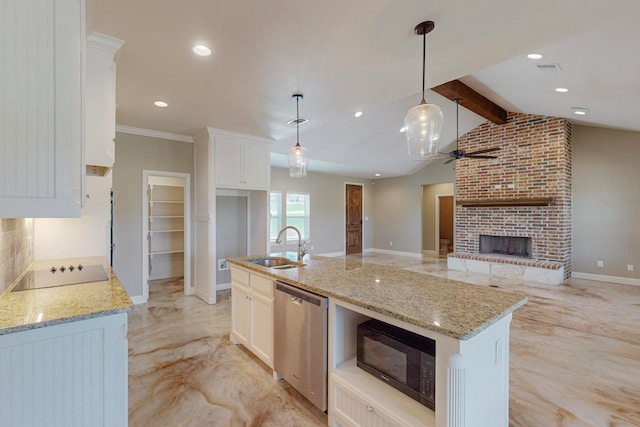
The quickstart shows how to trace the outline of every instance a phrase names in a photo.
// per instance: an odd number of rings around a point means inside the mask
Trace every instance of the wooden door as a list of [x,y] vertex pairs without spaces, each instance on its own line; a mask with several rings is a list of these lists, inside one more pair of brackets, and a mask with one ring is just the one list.
[[361,253],[362,251],[362,185],[356,185],[346,184],[346,251],[345,249],[346,254]]

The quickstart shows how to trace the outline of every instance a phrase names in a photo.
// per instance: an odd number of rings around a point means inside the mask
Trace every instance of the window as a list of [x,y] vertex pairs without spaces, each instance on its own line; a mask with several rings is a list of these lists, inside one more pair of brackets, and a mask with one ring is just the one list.
[[[286,198],[286,222],[287,226],[294,226],[300,231],[303,240],[309,239],[310,206],[310,196],[306,193],[287,193]],[[287,230],[287,240],[297,240],[298,237],[294,230]]]
[[278,232],[282,227],[282,192],[270,192],[270,221],[269,223],[270,239],[272,242],[276,240]]
[[[286,193],[284,201],[281,192],[270,192],[270,214],[269,233],[271,242],[275,242],[279,231],[285,226],[295,226],[300,232],[303,240],[308,240],[310,235],[310,229],[309,225],[310,221],[310,195],[307,193]],[[286,241],[297,241],[298,237],[294,230],[287,230]]]

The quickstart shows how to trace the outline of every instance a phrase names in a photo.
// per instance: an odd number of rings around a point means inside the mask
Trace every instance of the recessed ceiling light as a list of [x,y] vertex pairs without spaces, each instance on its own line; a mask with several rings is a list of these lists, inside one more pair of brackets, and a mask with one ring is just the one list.
[[163,101],[156,101],[155,100],[154,105],[158,107],[164,108],[168,107],[168,103],[167,103]]
[[375,175],[376,177],[380,177],[382,175],[380,173],[376,173]]
[[406,131],[406,127],[402,127],[401,129],[400,127],[400,132],[403,133]]
[[204,45],[194,45],[192,49],[195,54],[201,56],[207,56],[211,55],[212,52],[210,48]]
[[556,92],[563,93],[567,93],[569,90],[567,88],[559,87],[555,89]]
[[536,53],[532,53],[527,55],[527,58],[535,60],[542,59],[543,56],[540,54]]
[[363,113],[362,111],[358,111],[356,112],[355,112],[354,116],[357,118],[361,117]]
[[589,111],[589,109],[584,107],[571,107],[575,115],[582,115],[580,116],[586,115]]

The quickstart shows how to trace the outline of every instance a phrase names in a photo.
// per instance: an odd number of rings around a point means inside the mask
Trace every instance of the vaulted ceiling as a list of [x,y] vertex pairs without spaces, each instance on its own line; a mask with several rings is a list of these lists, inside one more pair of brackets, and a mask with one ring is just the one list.
[[[274,139],[272,163],[284,166],[286,152],[295,142],[295,127],[285,123],[295,117],[294,91],[304,93],[299,114],[310,121],[301,126],[300,143],[310,150],[310,169],[366,177],[379,173],[384,177],[412,174],[426,164],[408,159],[404,135],[399,132],[407,110],[420,101],[422,50],[422,39],[412,32],[416,24],[427,19],[435,21],[435,30],[427,36],[427,87],[458,79],[509,111],[565,117],[576,123],[640,131],[640,114],[634,104],[640,93],[640,56],[632,49],[640,39],[640,28],[635,21],[640,14],[640,2],[629,0],[539,0],[535,1],[489,0],[474,2],[459,0],[328,0],[324,1],[292,0],[88,0],[87,28],[126,41],[117,58],[117,121],[119,125],[190,136],[207,126]],[[440,150],[447,151],[455,141],[455,104],[430,90],[426,99],[441,106],[446,117]],[[461,108],[460,133],[468,131],[485,120],[473,113]],[[199,58],[190,49],[199,42],[212,47],[213,55]],[[570,107],[587,107],[588,115],[577,118]],[[534,51],[543,55],[541,61],[528,60],[525,55]],[[538,65],[559,64],[555,71],[540,71]],[[153,106],[156,99],[168,102],[167,109]],[[556,93],[555,87],[568,87],[569,93]],[[355,111],[364,111],[361,118],[354,118]]]

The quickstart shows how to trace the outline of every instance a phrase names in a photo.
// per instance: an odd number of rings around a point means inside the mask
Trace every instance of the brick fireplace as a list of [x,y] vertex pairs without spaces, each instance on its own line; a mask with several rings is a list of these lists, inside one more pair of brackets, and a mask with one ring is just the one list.
[[[464,159],[456,161],[455,253],[449,255],[449,268],[476,271],[512,277],[520,273],[522,279],[561,284],[571,274],[571,125],[566,119],[509,112],[507,124],[499,125],[487,122],[461,137],[459,141],[460,148],[469,152],[497,146],[502,149],[495,153],[499,158],[490,160]],[[528,238],[528,257],[514,257],[508,254],[479,254],[480,235]]]

